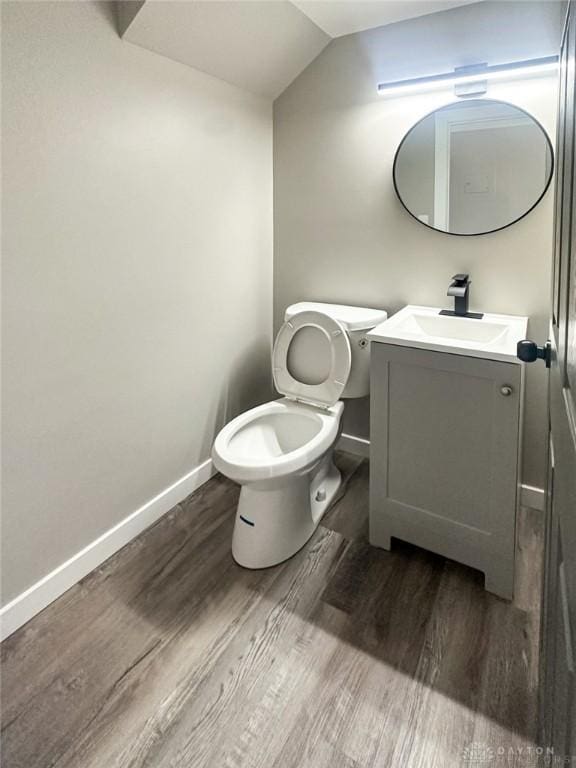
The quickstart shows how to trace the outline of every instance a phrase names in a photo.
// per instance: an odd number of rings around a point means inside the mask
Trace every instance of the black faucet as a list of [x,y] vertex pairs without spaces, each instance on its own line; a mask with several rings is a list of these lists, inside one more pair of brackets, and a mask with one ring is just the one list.
[[454,310],[441,310],[440,315],[456,316],[460,317],[481,319],[484,313],[472,313],[468,311],[469,293],[469,289],[471,282],[468,274],[457,274],[452,277],[452,282],[448,288],[447,295],[454,297]]

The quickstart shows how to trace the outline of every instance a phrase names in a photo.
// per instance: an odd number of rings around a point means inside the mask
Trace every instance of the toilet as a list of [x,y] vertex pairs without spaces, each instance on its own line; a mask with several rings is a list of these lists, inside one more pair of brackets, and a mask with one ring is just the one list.
[[237,563],[247,568],[257,569],[276,565],[291,557],[308,541],[334,498],[341,483],[341,476],[333,461],[333,450],[341,432],[341,422],[344,405],[339,398],[359,398],[369,394],[369,347],[366,333],[387,318],[387,313],[381,310],[323,303],[301,302],[288,307],[273,348],[272,365],[275,388],[283,397],[256,407],[239,415],[221,430],[214,443],[212,454],[215,467],[224,475],[241,485],[232,543],[232,554]]

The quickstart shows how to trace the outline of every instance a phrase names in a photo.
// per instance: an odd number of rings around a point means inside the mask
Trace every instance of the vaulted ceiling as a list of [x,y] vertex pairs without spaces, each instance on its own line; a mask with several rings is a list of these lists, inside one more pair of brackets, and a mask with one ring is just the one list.
[[292,0],[119,0],[119,28],[123,39],[263,96],[273,98],[279,95],[335,37],[474,2],[479,0]]
[[291,0],[294,4],[328,35],[333,38],[408,19],[450,9],[456,6],[470,4],[480,0]]

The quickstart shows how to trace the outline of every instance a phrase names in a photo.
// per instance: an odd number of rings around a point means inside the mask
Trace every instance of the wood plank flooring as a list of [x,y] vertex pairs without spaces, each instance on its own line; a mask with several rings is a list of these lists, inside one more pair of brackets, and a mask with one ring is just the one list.
[[345,488],[308,545],[288,563],[262,571],[245,571],[232,561],[230,545],[238,487],[218,475],[2,644],[2,765],[6,768],[252,768],[450,768],[454,766],[537,766],[534,749],[542,533],[540,514],[525,509],[520,517],[517,598],[511,605],[485,592],[480,573],[398,541],[390,553],[370,547],[367,537],[368,463],[341,453],[337,460],[346,478]]

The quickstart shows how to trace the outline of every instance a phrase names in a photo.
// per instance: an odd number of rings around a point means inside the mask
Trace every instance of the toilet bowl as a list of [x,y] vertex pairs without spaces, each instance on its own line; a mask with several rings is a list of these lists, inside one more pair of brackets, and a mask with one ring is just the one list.
[[[212,453],[215,467],[223,474],[241,485],[232,544],[233,558],[246,568],[264,568],[280,563],[295,554],[308,540],[335,497],[341,482],[341,476],[333,461],[334,447],[341,433],[341,421],[344,405],[339,398],[352,388],[353,396],[364,396],[368,390],[368,355],[365,332],[386,318],[386,312],[336,305],[301,303],[288,308],[283,325],[276,338],[272,357],[274,382],[277,390],[285,397],[264,404],[239,415],[222,429],[215,440]],[[350,381],[353,368],[357,375]]]
[[339,436],[343,404],[339,402],[329,409],[322,410],[283,398],[265,404],[242,414],[227,425],[218,435],[213,450],[214,462],[219,471],[242,485],[232,543],[232,553],[238,563],[249,568],[263,568],[282,562],[300,549],[311,536],[324,512],[333,500],[341,481],[340,474],[332,460],[333,448]]

